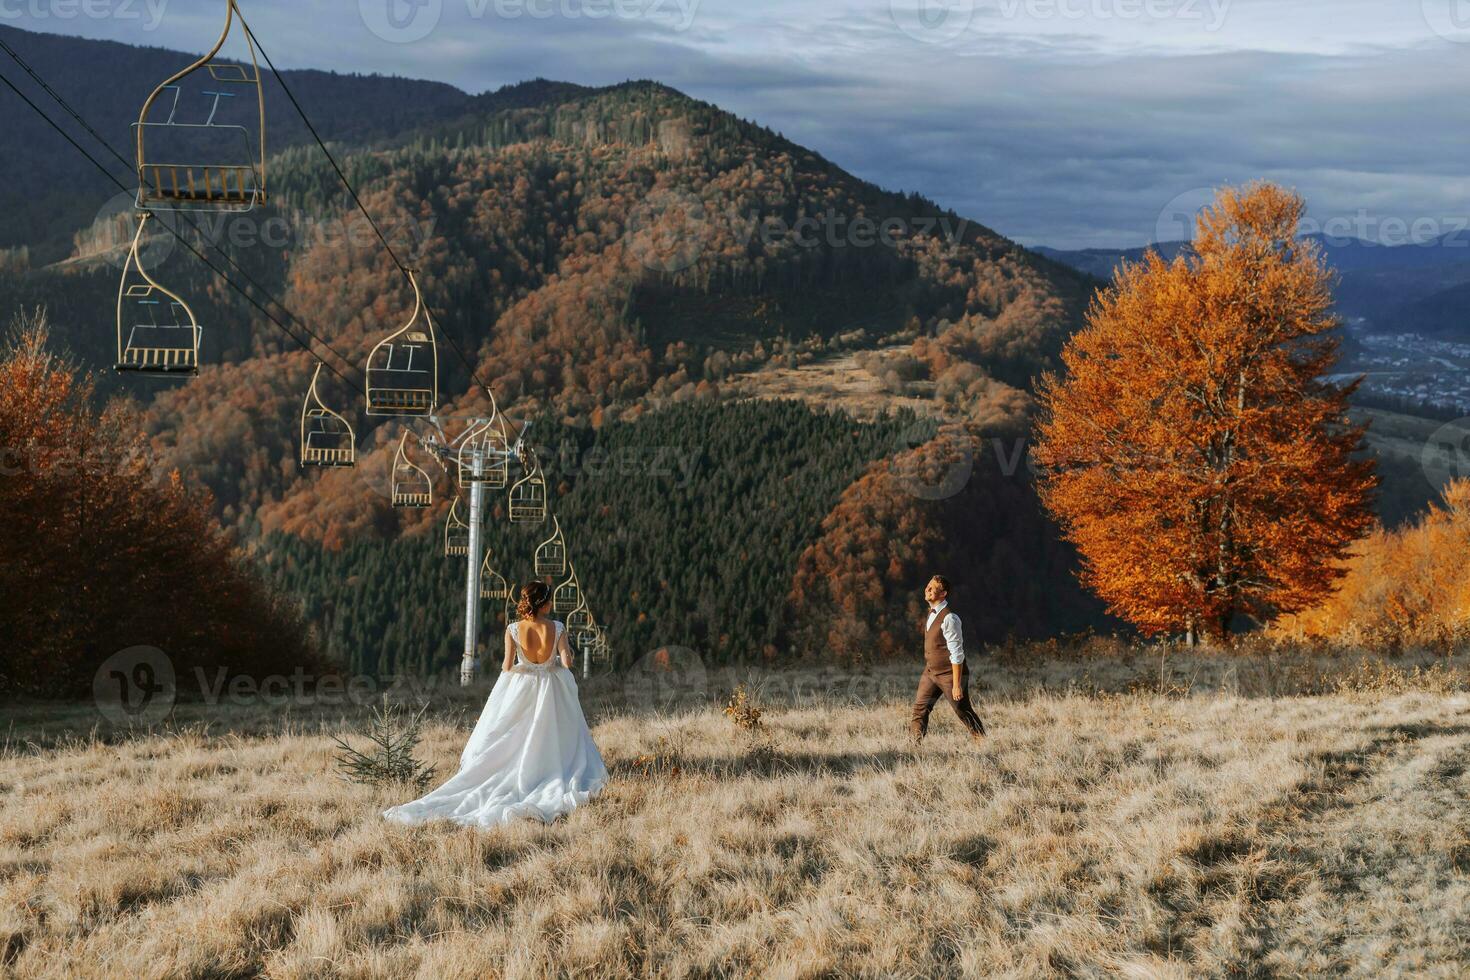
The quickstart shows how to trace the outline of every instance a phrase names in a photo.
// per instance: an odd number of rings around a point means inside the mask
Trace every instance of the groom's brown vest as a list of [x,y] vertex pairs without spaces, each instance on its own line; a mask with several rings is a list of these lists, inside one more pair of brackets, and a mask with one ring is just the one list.
[[[924,629],[924,649],[926,670],[944,679],[948,679],[952,676],[950,656],[945,638],[942,631],[943,620],[955,610],[948,604],[942,612],[934,617],[933,623]],[[967,672],[966,666],[962,665],[962,678]]]

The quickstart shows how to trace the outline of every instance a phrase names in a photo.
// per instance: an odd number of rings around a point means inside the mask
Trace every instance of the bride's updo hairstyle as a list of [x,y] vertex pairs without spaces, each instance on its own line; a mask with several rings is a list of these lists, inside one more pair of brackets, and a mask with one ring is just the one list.
[[532,619],[537,611],[550,600],[550,589],[543,581],[533,581],[522,586],[516,608],[518,616],[522,619]]

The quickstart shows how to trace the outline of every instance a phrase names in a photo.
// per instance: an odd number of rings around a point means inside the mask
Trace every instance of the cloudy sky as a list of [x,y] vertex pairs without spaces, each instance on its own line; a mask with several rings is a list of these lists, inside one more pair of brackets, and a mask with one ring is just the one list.
[[[598,85],[634,78],[654,78],[771,127],[886,188],[916,190],[1025,244],[1065,247],[1131,245],[1183,236],[1184,220],[1218,184],[1267,177],[1306,195],[1314,221],[1330,232],[1390,242],[1462,230],[1470,216],[1470,0],[387,0],[240,0],[246,15],[279,66],[389,73],[441,80],[475,92],[538,76]],[[0,24],[197,51],[212,42],[223,0],[0,0]]]

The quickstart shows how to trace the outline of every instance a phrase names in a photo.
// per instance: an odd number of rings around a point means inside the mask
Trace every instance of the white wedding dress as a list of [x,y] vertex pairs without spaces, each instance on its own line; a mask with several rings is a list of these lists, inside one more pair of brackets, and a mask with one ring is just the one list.
[[507,635],[515,650],[514,668],[502,672],[462,753],[458,770],[450,779],[420,799],[384,810],[383,817],[403,823],[419,823],[443,817],[463,825],[490,827],[525,817],[549,822],[583,804],[602,789],[609,775],[588,729],[572,672],[561,664],[559,654],[564,626],[556,621],[551,657],[541,665],[526,659],[516,622],[507,627]]

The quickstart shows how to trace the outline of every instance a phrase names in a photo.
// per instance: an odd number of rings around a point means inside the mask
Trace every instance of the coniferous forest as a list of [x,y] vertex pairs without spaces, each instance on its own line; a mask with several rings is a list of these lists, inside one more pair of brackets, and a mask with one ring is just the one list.
[[[549,479],[559,490],[553,502],[590,603],[610,626],[615,662],[625,663],[660,645],[687,646],[718,662],[777,655],[788,615],[787,594],[799,554],[818,536],[822,519],[848,485],[871,464],[927,425],[909,416],[860,423],[839,412],[816,412],[795,402],[748,402],[679,406],[597,430],[560,430],[542,453]],[[278,532],[264,541],[262,551],[282,587],[305,599],[305,618],[320,625],[327,649],[358,671],[371,673],[442,672],[457,668],[462,647],[464,559],[445,558],[438,524],[425,524],[420,533],[386,540],[359,539],[335,552]],[[492,520],[487,524],[487,543],[495,568],[511,582],[529,581],[531,552],[547,532]],[[505,605],[486,599],[482,616],[494,657]]]

